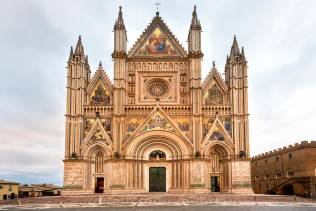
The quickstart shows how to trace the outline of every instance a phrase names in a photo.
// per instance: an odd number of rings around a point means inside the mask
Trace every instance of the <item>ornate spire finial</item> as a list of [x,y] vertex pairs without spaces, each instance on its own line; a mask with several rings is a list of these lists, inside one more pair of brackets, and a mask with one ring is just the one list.
[[115,23],[114,30],[126,29],[125,28],[125,27],[123,19],[122,10],[122,6],[119,6],[119,10],[118,17]]
[[212,67],[215,68],[216,68],[215,60],[213,60],[212,63]]
[[82,44],[81,35],[79,35],[78,40],[76,45],[75,54],[78,55],[84,55],[84,49]]
[[201,28],[200,21],[198,19],[196,9],[196,5],[194,5],[194,9],[192,13],[192,17],[190,29],[193,30],[191,29],[201,30]]
[[231,57],[234,56],[239,56],[240,54],[240,53],[237,40],[236,35],[234,35],[233,43],[231,49],[230,55]]
[[103,69],[102,62],[100,60],[99,63],[98,69]]
[[156,5],[156,16],[159,16],[159,6],[161,5],[158,1],[153,5]]

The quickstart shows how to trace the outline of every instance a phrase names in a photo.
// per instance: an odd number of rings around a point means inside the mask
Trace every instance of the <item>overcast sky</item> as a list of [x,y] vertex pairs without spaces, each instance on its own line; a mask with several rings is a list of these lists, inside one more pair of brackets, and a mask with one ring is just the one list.
[[[155,14],[154,0],[123,1],[103,0],[72,1],[56,0],[52,1],[44,0],[0,0],[0,158],[0,178],[27,183],[41,182],[62,184],[64,144],[66,61],[69,55],[70,46],[75,44],[79,34],[81,34],[86,53],[89,55],[90,65],[93,72],[98,67],[98,61],[102,60],[104,68],[112,79],[113,73],[111,55],[113,48],[113,25],[117,15],[119,5],[123,5],[123,14],[128,36],[128,47],[131,47]],[[240,46],[244,46],[249,68],[249,99],[251,156],[256,154],[304,140],[316,140],[316,52],[316,1],[312,0],[257,1],[249,0],[194,1],[172,0],[160,0],[160,14],[169,27],[185,48],[187,48],[186,40],[190,23],[193,5],[197,4],[198,16],[203,27],[202,46],[204,54],[202,76],[206,76],[214,59],[220,72],[224,70],[225,58],[229,51],[235,33]]]

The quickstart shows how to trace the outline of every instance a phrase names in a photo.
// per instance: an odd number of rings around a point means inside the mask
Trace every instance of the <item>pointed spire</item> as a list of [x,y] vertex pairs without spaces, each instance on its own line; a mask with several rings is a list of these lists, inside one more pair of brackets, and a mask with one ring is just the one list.
[[212,69],[216,69],[215,59],[214,61],[213,59],[212,64]]
[[102,68],[102,61],[99,61],[99,68]]
[[69,58],[69,60],[71,60],[73,56],[73,46],[71,46]]
[[89,67],[88,55],[86,55],[85,60],[86,63]]
[[73,54],[80,55],[84,55],[84,50],[81,39],[81,35],[80,34],[76,45],[75,53]]
[[196,9],[196,5],[194,5],[194,11],[193,9],[191,24],[190,29],[193,30],[191,29],[201,30],[201,28],[200,21],[198,19]]
[[122,8],[123,7],[119,6],[119,10],[118,17],[115,23],[114,30],[118,30],[123,29],[124,31],[125,27],[122,13]]
[[246,60],[245,54],[244,51],[244,47],[242,46],[241,54],[241,58],[245,60]]
[[236,35],[234,35],[233,43],[231,48],[230,57],[235,56],[239,56],[240,54],[240,53],[237,40]]

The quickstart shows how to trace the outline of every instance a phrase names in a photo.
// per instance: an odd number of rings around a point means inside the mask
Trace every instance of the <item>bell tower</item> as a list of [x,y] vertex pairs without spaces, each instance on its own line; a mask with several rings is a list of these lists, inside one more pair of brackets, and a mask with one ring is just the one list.
[[83,118],[83,105],[86,100],[86,88],[89,82],[91,73],[88,61],[88,57],[84,53],[84,48],[81,40],[81,36],[79,36],[74,53],[72,46],[67,64],[67,96],[66,119],[65,148],[65,159],[71,158],[72,159],[76,159],[80,154],[80,145],[83,138],[82,136]]
[[225,80],[227,85],[229,89],[229,99],[232,106],[233,122],[233,140],[235,140],[235,155],[238,157],[249,158],[249,140],[248,101],[248,84],[247,63],[244,52],[243,46],[240,52],[237,41],[236,36],[234,36],[233,42],[229,57],[228,55],[225,67]]

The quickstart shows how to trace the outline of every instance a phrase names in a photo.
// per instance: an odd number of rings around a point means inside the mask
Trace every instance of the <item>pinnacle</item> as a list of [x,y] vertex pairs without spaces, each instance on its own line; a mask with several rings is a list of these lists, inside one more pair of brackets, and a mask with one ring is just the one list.
[[116,30],[125,29],[125,28],[122,12],[122,8],[123,7],[119,6],[119,11],[117,20],[115,22],[114,30]]
[[81,35],[79,35],[78,40],[76,45],[75,54],[78,55],[84,55],[84,49],[82,44]]
[[192,17],[190,29],[197,29],[201,30],[201,28],[200,21],[198,19],[196,9],[196,5],[194,5],[194,9],[192,13]]
[[69,58],[69,61],[73,56],[73,46],[71,46]]
[[231,49],[230,56],[239,56],[240,54],[240,53],[237,40],[236,35],[234,35],[233,43]]
[[242,59],[246,59],[244,51],[244,47],[242,45],[241,55]]

